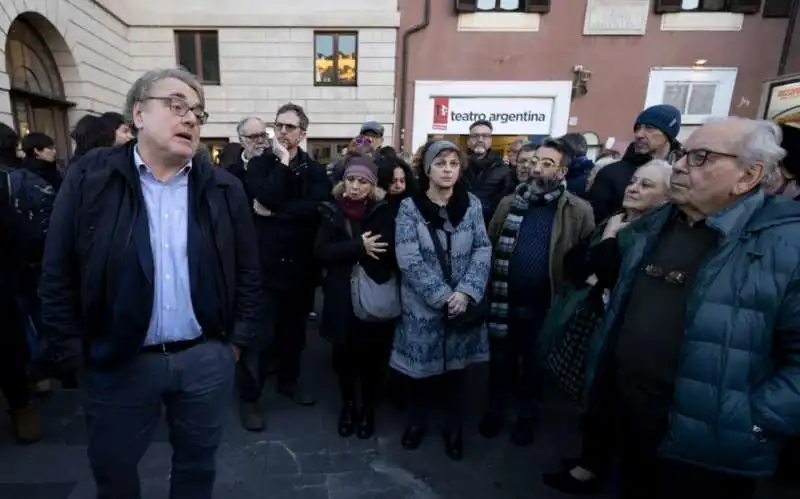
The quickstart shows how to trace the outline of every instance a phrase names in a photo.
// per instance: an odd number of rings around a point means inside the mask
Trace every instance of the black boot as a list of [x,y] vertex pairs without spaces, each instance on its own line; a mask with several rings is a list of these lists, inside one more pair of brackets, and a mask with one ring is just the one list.
[[373,408],[369,407],[365,407],[361,412],[359,422],[357,428],[357,437],[360,439],[369,439],[374,435],[375,429],[375,412]]
[[419,448],[424,438],[426,431],[424,427],[417,425],[410,425],[406,427],[401,439],[401,444],[404,449],[409,450],[415,450]]
[[347,401],[344,405],[340,413],[338,424],[338,433],[341,437],[346,438],[352,436],[355,431],[356,422],[358,421],[357,412],[355,408],[355,403],[351,401]]
[[460,461],[463,457],[463,438],[461,430],[456,432],[442,431],[446,455],[451,459],[455,461]]

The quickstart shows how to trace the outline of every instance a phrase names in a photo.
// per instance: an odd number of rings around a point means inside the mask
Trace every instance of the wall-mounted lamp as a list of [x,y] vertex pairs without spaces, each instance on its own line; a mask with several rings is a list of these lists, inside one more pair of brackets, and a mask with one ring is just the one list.
[[694,69],[703,69],[707,63],[708,61],[705,59],[698,59],[694,61],[693,68]]
[[588,90],[587,85],[592,76],[592,72],[581,65],[575,65],[573,68],[572,93],[572,97],[583,96],[587,94]]

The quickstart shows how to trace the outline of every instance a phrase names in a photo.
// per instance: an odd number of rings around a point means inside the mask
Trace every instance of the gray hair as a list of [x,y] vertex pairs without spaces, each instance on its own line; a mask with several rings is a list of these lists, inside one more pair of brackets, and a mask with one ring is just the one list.
[[667,190],[670,186],[670,177],[673,170],[673,165],[667,161],[662,159],[651,159],[651,160],[640,166],[639,169],[652,166],[664,171],[665,188],[666,186]]
[[266,126],[266,122],[259,117],[251,116],[243,118],[238,122],[236,127],[237,135],[242,136],[242,130],[245,124],[252,120],[255,120],[260,122]]
[[510,144],[510,149],[520,149],[525,146],[532,143],[531,142],[531,141],[527,139],[517,139]]
[[739,145],[737,161],[742,167],[751,166],[759,162],[763,164],[763,180],[765,181],[770,178],[786,155],[786,151],[780,146],[783,136],[781,129],[778,125],[770,121],[736,117],[715,117],[707,120],[705,124],[733,123],[741,127],[744,133]]
[[151,96],[150,93],[154,85],[160,81],[167,79],[176,79],[186,84],[196,92],[199,98],[201,106],[205,107],[205,97],[203,88],[195,76],[185,69],[181,67],[175,67],[173,68],[162,68],[149,70],[137,79],[133,84],[127,93],[125,103],[124,114],[126,121],[133,124],[133,108],[136,104],[144,101]]
[[769,179],[786,155],[786,151],[780,146],[782,139],[782,131],[778,125],[770,121],[762,120],[743,119],[745,125],[748,129],[741,143],[738,156],[739,162],[746,167],[759,162],[763,164],[763,181]]

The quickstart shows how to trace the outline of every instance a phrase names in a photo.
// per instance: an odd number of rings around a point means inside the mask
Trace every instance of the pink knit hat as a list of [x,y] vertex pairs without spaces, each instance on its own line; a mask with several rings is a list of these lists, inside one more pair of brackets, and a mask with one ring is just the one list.
[[344,174],[344,178],[351,176],[357,176],[362,178],[372,185],[377,185],[377,166],[369,157],[361,156],[349,158],[347,161]]

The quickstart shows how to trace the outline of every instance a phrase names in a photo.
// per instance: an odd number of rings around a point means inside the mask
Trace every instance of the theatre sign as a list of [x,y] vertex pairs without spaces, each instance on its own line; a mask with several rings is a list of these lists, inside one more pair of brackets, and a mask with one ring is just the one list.
[[485,120],[492,123],[494,134],[499,135],[546,135],[552,132],[553,98],[473,97],[455,97],[437,96],[433,98],[432,130],[445,135],[463,135],[469,133],[469,126],[476,121]]

